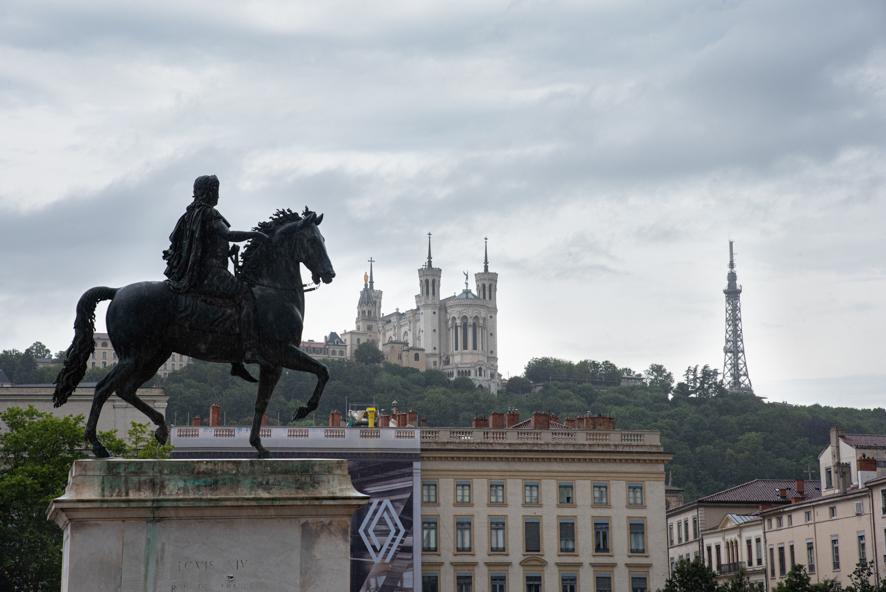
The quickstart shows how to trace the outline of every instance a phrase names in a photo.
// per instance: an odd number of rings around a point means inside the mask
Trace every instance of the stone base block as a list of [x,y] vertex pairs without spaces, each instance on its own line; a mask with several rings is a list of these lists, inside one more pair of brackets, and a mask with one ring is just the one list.
[[77,460],[72,468],[66,493],[51,503],[48,516],[64,530],[62,592],[178,592],[236,590],[309,592],[349,590],[350,518],[368,499],[352,487],[346,461],[321,459],[225,460],[112,460]]

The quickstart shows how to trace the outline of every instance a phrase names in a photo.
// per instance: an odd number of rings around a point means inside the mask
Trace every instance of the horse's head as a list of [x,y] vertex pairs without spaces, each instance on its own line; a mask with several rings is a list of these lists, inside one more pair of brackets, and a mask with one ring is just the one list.
[[318,215],[312,212],[300,220],[286,224],[278,229],[272,236],[272,240],[275,246],[284,248],[298,261],[304,264],[310,271],[312,275],[312,280],[315,284],[324,283],[330,283],[336,275],[325,247],[325,240],[318,228],[323,218],[323,214]]

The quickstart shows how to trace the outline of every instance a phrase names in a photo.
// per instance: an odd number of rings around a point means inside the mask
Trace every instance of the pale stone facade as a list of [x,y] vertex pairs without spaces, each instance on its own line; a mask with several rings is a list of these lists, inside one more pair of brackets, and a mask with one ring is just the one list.
[[827,495],[815,500],[762,512],[766,540],[767,574],[767,590],[774,591],[778,584],[783,581],[792,564],[804,564],[813,584],[828,579],[836,580],[844,587],[850,583],[849,576],[860,561],[873,559],[872,523],[870,493],[866,488],[856,489],[848,492]]
[[[0,390],[0,410],[4,411],[12,407],[26,408],[31,404],[39,411],[49,413],[57,417],[82,415],[88,418],[94,395],[94,383],[88,385],[81,383],[63,406],[54,408],[52,398],[54,390],[53,385],[41,386],[13,386]],[[107,401],[102,410],[97,427],[99,431],[117,430],[117,436],[125,438],[132,422],[150,423],[149,419],[139,410],[116,397],[112,397]],[[165,415],[168,397],[162,387],[142,387],[137,390],[136,395],[150,406]]]
[[757,516],[728,513],[718,526],[705,532],[705,546],[712,546],[720,560],[716,568],[718,582],[723,584],[739,570],[744,569],[751,583],[765,583],[763,528],[762,520]]
[[592,431],[541,429],[422,429],[422,461],[422,582],[425,590],[436,592],[462,589],[479,590],[656,590],[663,586],[667,577],[667,553],[663,542],[666,532],[664,465],[673,455],[663,452],[657,432]]
[[447,298],[442,298],[442,269],[433,267],[429,244],[428,261],[418,270],[419,294],[415,296],[416,307],[405,312],[396,311],[387,315],[382,313],[382,291],[375,289],[372,268],[364,280],[364,286],[358,301],[355,330],[342,332],[349,358],[360,344],[369,340],[382,350],[385,343],[401,341],[410,347],[423,350],[425,363],[423,369],[435,369],[443,371],[451,379],[461,376],[469,377],[474,383],[496,393],[501,386],[501,376],[498,372],[497,341],[497,273],[488,271],[488,256],[484,261],[484,271],[474,274],[474,290],[470,289],[466,277],[464,290]]
[[[107,333],[94,333],[95,349],[90,358],[88,368],[102,368],[116,365],[118,361],[117,355]],[[158,374],[163,377],[167,377],[169,372],[175,370],[179,370],[191,362],[191,358],[185,355],[174,353],[163,364],[158,370]]]

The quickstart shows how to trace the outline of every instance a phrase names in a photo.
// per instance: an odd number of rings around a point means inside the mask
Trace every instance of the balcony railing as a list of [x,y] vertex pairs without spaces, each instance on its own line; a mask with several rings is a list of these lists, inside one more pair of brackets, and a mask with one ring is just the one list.
[[520,443],[591,446],[608,445],[619,447],[660,447],[659,432],[586,430],[551,430],[517,429],[465,428],[423,428],[419,430],[421,441],[427,444],[434,443],[443,446],[478,445]]
[[717,568],[717,572],[721,575],[725,575],[732,574],[736,572],[745,567],[745,562],[741,561],[724,564],[718,564]]

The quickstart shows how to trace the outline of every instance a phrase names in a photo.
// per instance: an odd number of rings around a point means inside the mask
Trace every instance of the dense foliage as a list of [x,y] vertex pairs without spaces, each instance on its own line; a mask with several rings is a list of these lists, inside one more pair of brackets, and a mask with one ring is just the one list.
[[[674,484],[684,488],[686,501],[758,478],[804,478],[810,469],[817,476],[818,455],[829,442],[829,429],[836,424],[849,433],[886,433],[886,411],[768,403],[752,395],[729,393],[723,388],[716,370],[706,366],[689,367],[675,386],[673,374],[657,363],[642,372],[643,384],[629,387],[616,386],[616,376],[637,374],[612,362],[587,360],[576,363],[553,358],[535,358],[528,363],[523,376],[510,378],[506,390],[496,395],[475,387],[469,378],[448,379],[441,371],[421,371],[378,362],[381,353],[369,344],[361,350],[360,363],[327,359],[331,377],[316,413],[298,423],[326,425],[330,410],[347,411],[347,405],[390,409],[395,400],[401,410],[414,409],[433,426],[469,426],[475,415],[517,408],[525,420],[533,410],[548,411],[562,418],[590,413],[614,416],[617,429],[660,431],[664,448],[675,455],[667,470],[672,472]],[[170,397],[166,420],[182,425],[198,414],[208,423],[209,406],[219,403],[226,425],[251,425],[257,386],[230,376],[228,366],[194,361],[182,370],[171,372],[166,380],[155,378],[152,382],[162,384]],[[311,374],[284,371],[267,411],[269,425],[288,424],[295,410],[309,399],[317,381]],[[13,350],[0,353],[0,369],[11,361],[18,363],[24,354]],[[107,369],[90,369],[84,380],[98,380]],[[37,368],[50,376],[44,382],[51,382],[58,367]],[[48,351],[38,341],[31,349],[44,355]]]
[[762,583],[751,583],[744,569],[739,570],[724,584],[718,585],[715,579],[716,574],[702,562],[700,557],[691,562],[683,560],[676,564],[673,571],[662,588],[657,592],[762,592],[763,588]]
[[82,416],[59,418],[39,412],[30,405],[28,409],[12,408],[0,413],[0,420],[8,431],[0,436],[0,590],[47,591],[60,589],[62,533],[56,524],[46,519],[46,511],[50,501],[64,492],[69,469],[74,460],[86,456],[80,451],[84,445]]

